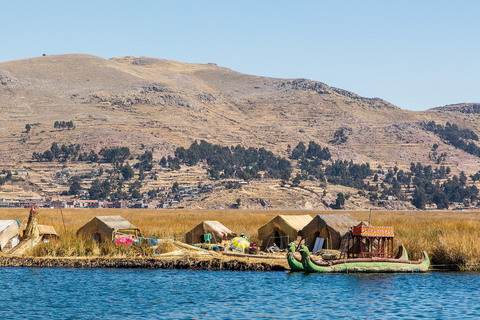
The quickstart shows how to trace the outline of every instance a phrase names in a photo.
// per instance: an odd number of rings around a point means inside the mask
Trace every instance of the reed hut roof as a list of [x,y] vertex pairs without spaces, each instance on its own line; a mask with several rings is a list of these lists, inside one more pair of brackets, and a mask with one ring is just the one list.
[[77,234],[84,234],[88,236],[91,236],[97,233],[103,236],[99,240],[102,242],[106,240],[106,239],[113,240],[116,234],[132,234],[141,235],[140,230],[129,222],[121,216],[116,216],[98,216],[89,221],[89,222],[77,230]]
[[3,249],[10,239],[14,238],[15,236],[19,236],[20,226],[19,222],[16,220],[0,220],[0,250],[4,250]]
[[303,229],[312,219],[311,215],[279,215],[258,230],[259,239],[265,239],[272,235],[276,232],[280,231],[284,234],[289,236],[292,241],[296,239],[299,234],[299,231]]
[[302,239],[306,239],[315,235],[318,236],[319,232],[320,234],[325,227],[328,232],[329,239],[332,243],[332,247],[335,248],[339,247],[342,239],[352,226],[358,225],[359,222],[355,219],[348,213],[342,214],[330,214],[318,215],[313,218],[301,231]]
[[38,232],[40,236],[51,236],[58,237],[58,235],[56,231],[53,226],[47,225],[37,225]]
[[201,242],[203,234],[212,234],[212,243],[219,243],[223,240],[230,240],[237,235],[218,221],[204,221],[198,225],[186,234],[185,239],[186,244],[193,244]]

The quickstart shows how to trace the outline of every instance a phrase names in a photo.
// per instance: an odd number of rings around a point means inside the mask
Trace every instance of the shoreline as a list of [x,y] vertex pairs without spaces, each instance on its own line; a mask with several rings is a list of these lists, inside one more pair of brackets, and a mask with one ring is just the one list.
[[[126,269],[172,269],[195,270],[226,271],[292,271],[289,267],[285,265],[286,260],[270,259],[257,262],[253,261],[257,257],[251,257],[227,259],[220,257],[213,257],[209,259],[187,256],[175,258],[129,257],[35,257],[7,256],[0,256],[0,268],[7,268],[11,267],[18,268],[86,268],[90,269],[99,268]],[[434,265],[427,271],[438,272],[467,272],[471,271],[476,272],[478,268],[466,269],[459,265],[450,264],[452,265]]]
[[[113,210],[93,209],[64,209],[62,218],[57,211],[44,209],[40,213],[41,223],[52,226],[59,231],[60,241],[40,245],[44,248],[35,253],[27,251],[24,255],[0,253],[0,264],[8,266],[27,266],[44,265],[90,267],[116,267],[175,268],[208,269],[215,270],[254,270],[259,269],[272,270],[272,265],[280,265],[279,270],[289,270],[286,258],[277,259],[242,257],[242,254],[229,257],[224,254],[194,248],[179,241],[174,242],[175,248],[163,248],[160,255],[154,255],[151,250],[141,252],[143,259],[149,258],[162,260],[157,262],[144,262],[135,260],[138,252],[124,248],[109,247],[102,251],[99,246],[77,237],[76,232],[88,220],[100,215],[118,214],[131,221],[135,226],[139,227],[146,236],[165,239],[182,239],[187,232],[203,221],[218,221],[227,226],[232,230],[241,230],[252,242],[259,243],[258,229],[279,214],[285,214],[285,211],[273,210],[256,211],[252,210],[237,211],[221,210],[164,210],[160,212],[153,210],[137,210],[134,215],[130,210],[117,209]],[[480,271],[480,250],[478,234],[480,227],[480,211],[472,212],[444,211],[413,212],[409,211],[377,211],[372,218],[375,225],[394,226],[397,244],[403,244],[412,260],[420,260],[422,250],[429,254],[433,270],[472,271]],[[0,208],[1,219],[26,221],[28,215],[25,209],[8,209]],[[367,221],[370,217],[367,211],[350,212],[357,221]],[[48,259],[66,259],[62,262],[35,262],[35,257],[48,257]],[[324,214],[328,212],[311,210],[288,212],[292,214]],[[111,259],[128,259],[137,262],[107,262]],[[70,257],[80,260],[95,259],[91,262],[69,262]],[[264,262],[269,266],[254,267],[249,264]],[[235,259],[238,266],[233,266],[235,262],[225,262],[229,259]],[[16,258],[1,258],[2,257],[22,257],[25,262]],[[327,213],[345,213],[345,211],[330,211]],[[206,262],[202,259],[212,260],[218,258],[216,262]],[[179,262],[170,261],[165,259],[175,259]],[[176,251],[167,253],[170,249]]]
[[33,257],[8,256],[0,256],[0,267],[28,267],[51,268],[117,268],[128,269],[132,268],[155,269],[180,269],[203,270],[214,270],[219,271],[223,270],[234,271],[289,271],[289,268],[282,263],[257,262],[245,261],[238,259],[224,259],[218,258],[206,259],[202,259],[190,257],[182,257],[177,259],[173,259],[142,257],[133,258],[115,257]]

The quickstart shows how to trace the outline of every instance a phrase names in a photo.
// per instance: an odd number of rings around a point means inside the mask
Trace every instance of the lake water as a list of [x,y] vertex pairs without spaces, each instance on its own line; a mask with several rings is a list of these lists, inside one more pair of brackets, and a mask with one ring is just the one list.
[[0,319],[346,319],[383,319],[404,318],[464,319],[480,317],[480,273],[449,273],[433,272],[425,274],[310,274],[283,272],[251,272],[127,269],[72,269],[50,268],[0,268]]

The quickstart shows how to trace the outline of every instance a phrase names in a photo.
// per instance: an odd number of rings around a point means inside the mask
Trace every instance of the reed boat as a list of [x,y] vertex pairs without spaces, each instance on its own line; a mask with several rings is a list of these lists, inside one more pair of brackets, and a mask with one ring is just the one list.
[[325,261],[320,261],[312,258],[308,249],[306,246],[301,246],[299,251],[302,253],[302,265],[305,272],[310,273],[352,273],[356,272],[375,273],[416,272],[427,272],[430,265],[430,260],[426,252],[423,252],[420,260],[416,261],[394,258],[354,258],[340,259]]
[[309,273],[331,273],[336,272],[340,273],[357,272],[427,272],[430,266],[430,260],[426,252],[422,252],[422,257],[419,261],[409,260],[408,254],[405,248],[401,245],[396,256],[394,258],[393,241],[394,232],[393,227],[374,227],[369,225],[362,224],[351,227],[343,239],[341,251],[340,255],[333,257],[325,254],[317,259],[316,256],[312,256],[307,246],[302,245],[299,250],[301,254],[300,265],[299,260],[294,254],[296,247],[294,243],[289,244],[289,251],[287,255],[287,261],[292,271],[303,271]]

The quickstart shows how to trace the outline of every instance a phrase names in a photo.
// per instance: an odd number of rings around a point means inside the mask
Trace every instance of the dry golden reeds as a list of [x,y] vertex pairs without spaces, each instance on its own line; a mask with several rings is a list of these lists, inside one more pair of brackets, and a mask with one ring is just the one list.
[[[183,240],[185,234],[201,222],[207,220],[217,220],[238,234],[242,231],[253,242],[259,242],[257,230],[279,214],[309,214],[313,217],[317,214],[346,213],[342,211],[324,211],[250,210],[172,210],[96,209],[39,209],[38,223],[54,226],[60,236],[60,241],[42,244],[35,248],[33,254],[40,256],[132,256],[139,255],[148,256],[154,253],[143,248],[141,252],[128,249],[122,249],[112,244],[100,246],[87,239],[79,240],[76,235],[76,230],[94,217],[104,215],[120,215],[142,230],[143,237]],[[426,251],[430,256],[433,265],[458,265],[465,270],[480,263],[480,212],[436,211],[373,211],[371,225],[382,226],[393,226],[395,230],[395,237],[397,244],[404,244],[411,259],[420,259],[422,251]],[[0,219],[15,219],[26,222],[28,215],[28,209],[0,209]],[[358,220],[369,221],[369,211],[348,212]]]

